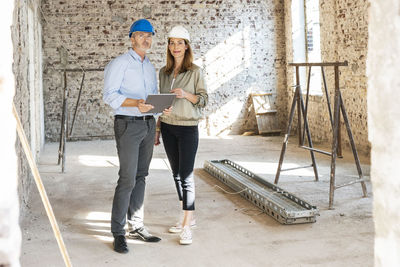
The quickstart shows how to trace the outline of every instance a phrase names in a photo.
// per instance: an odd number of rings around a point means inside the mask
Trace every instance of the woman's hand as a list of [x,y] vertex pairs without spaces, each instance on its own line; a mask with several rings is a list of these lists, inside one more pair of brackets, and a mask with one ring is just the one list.
[[164,115],[170,115],[172,112],[172,106],[167,109],[164,109],[163,114]]
[[156,146],[160,144],[160,131],[158,130],[157,132],[156,130],[155,139],[154,145]]
[[154,108],[155,107],[149,104],[145,104],[145,100],[141,99],[138,102],[138,108],[141,113],[145,113]]
[[193,104],[196,104],[198,101],[198,96],[185,91],[181,88],[176,88],[170,91],[170,92],[176,95],[177,98],[184,98],[189,101]]
[[186,98],[187,93],[181,88],[176,88],[170,91],[170,92],[176,95],[177,98]]

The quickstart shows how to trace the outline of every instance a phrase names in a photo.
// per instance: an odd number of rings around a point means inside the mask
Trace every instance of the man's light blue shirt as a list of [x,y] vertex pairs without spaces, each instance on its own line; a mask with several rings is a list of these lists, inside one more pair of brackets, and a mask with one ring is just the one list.
[[154,115],[151,113],[141,113],[137,107],[121,107],[122,103],[128,98],[135,99],[146,99],[149,94],[158,94],[156,72],[154,67],[146,56],[142,62],[140,57],[131,47],[128,52],[117,57],[110,62],[105,68],[104,77],[103,100],[114,109],[114,115],[120,115],[135,116]]

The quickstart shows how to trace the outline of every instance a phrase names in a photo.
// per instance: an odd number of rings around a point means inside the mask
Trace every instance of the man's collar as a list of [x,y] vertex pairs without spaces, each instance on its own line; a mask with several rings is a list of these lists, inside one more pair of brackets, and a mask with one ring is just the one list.
[[[142,60],[140,54],[139,56],[133,48],[129,48],[128,53],[135,59],[139,60],[141,62]],[[142,61],[147,61],[146,62],[150,60],[148,58],[145,54],[144,60]]]

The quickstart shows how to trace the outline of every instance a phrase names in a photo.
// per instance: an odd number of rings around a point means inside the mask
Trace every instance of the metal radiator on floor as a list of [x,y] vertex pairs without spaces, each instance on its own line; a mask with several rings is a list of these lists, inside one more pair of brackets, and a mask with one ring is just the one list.
[[215,160],[205,161],[204,165],[204,169],[209,173],[234,190],[241,193],[239,194],[279,222],[283,224],[290,224],[311,223],[316,221],[316,217],[319,213],[317,207],[312,205],[279,187],[269,182],[230,160],[226,159],[222,160]]

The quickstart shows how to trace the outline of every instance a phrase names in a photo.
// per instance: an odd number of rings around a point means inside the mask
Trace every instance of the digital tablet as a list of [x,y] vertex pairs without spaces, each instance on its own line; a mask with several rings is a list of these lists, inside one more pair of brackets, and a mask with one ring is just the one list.
[[154,106],[154,108],[145,113],[162,113],[164,109],[166,109],[170,107],[172,105],[173,101],[176,97],[176,95],[174,94],[149,94],[147,98],[145,103],[148,104],[150,104]]

